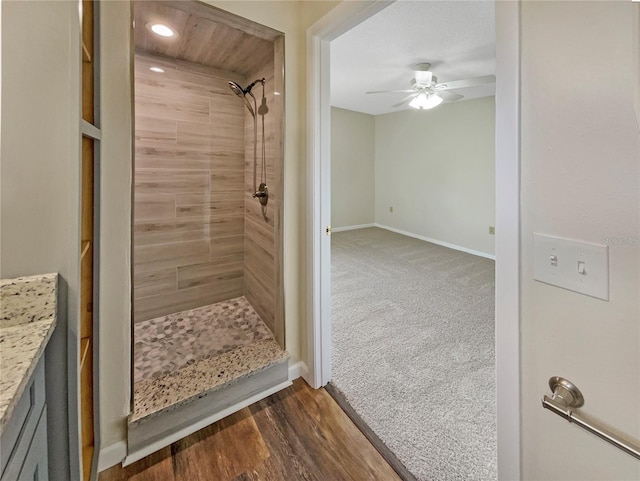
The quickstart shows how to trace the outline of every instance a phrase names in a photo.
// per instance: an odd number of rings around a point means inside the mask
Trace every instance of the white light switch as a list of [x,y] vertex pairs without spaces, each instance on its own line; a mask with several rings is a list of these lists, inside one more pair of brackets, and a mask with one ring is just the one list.
[[566,239],[534,233],[534,279],[546,283],[605,300],[609,300],[609,273],[608,246]]

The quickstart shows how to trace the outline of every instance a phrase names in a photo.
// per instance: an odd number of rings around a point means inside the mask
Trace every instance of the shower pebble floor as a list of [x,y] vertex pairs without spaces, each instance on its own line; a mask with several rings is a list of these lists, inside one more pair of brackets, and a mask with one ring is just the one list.
[[230,300],[137,323],[134,328],[134,384],[168,375],[185,367],[206,359],[211,359],[237,349],[262,341],[273,340],[273,335],[244,296]]

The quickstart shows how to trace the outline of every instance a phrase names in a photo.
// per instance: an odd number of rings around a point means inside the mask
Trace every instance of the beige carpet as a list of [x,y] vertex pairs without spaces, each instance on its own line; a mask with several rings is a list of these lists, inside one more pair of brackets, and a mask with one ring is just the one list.
[[377,228],[336,233],[332,237],[332,384],[340,390],[354,409],[417,479],[424,481],[491,481],[497,479],[496,456],[494,321],[494,261],[453,250]]

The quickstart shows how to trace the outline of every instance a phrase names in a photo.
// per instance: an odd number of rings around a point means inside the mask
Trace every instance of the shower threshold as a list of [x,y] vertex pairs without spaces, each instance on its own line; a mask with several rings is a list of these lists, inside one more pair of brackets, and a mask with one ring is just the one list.
[[275,341],[271,332],[245,297],[234,299],[137,323],[135,329],[133,411],[129,418],[130,446],[132,429],[143,428],[145,424],[157,424],[134,443],[150,437],[158,437],[171,428],[171,418],[175,418],[183,425],[190,415],[182,411],[206,397],[206,402],[192,413],[195,418],[223,409],[247,396],[271,385],[288,381],[288,355]]

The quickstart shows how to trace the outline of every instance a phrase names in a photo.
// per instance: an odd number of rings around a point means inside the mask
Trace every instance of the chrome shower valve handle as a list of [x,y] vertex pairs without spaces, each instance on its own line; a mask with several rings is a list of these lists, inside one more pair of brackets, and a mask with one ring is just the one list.
[[258,188],[258,190],[253,193],[252,196],[254,198],[258,198],[260,202],[262,205],[266,205],[268,201],[268,188],[265,183],[261,183]]

